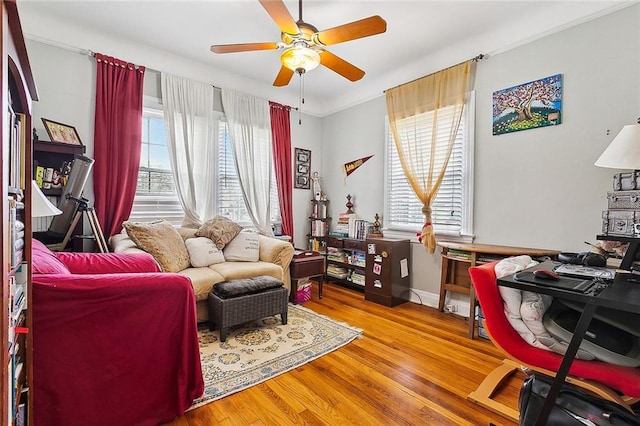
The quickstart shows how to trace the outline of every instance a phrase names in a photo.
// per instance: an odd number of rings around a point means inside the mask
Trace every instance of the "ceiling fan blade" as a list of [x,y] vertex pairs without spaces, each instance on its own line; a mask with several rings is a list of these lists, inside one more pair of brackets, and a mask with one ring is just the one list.
[[298,26],[286,7],[282,0],[258,0],[278,26],[282,32],[290,34],[296,34],[300,33]]
[[282,66],[273,84],[275,86],[279,87],[288,85],[291,79],[294,74],[294,71],[290,70],[290,69],[283,66]]
[[332,45],[343,42],[365,37],[386,32],[386,21],[379,16],[375,15],[367,18],[318,32],[317,34],[317,38],[323,45]]
[[360,79],[365,75],[364,71],[326,50],[320,53],[321,64],[323,65],[351,81],[356,81]]
[[216,45],[212,45],[210,49],[212,52],[220,54],[227,53],[231,53],[248,51],[269,50],[273,50],[278,49],[278,44],[273,42],[268,42],[264,43],[252,43],[236,44]]

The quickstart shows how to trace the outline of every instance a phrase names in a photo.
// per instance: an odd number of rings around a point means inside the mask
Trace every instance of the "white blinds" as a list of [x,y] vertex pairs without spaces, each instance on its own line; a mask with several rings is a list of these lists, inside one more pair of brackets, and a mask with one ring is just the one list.
[[[217,184],[218,202],[218,214],[226,217],[245,226],[253,226],[245,206],[236,170],[234,165],[233,156],[227,123],[222,121],[219,123],[218,136],[218,180]],[[280,222],[280,218],[279,207],[275,174],[272,173],[271,180],[271,192],[270,196],[271,214],[271,218],[272,222]],[[268,158],[263,158],[264,161],[268,161]]]
[[[434,228],[438,233],[449,233],[460,234],[462,229],[465,164],[465,148],[464,139],[466,120],[463,115],[445,175],[438,193],[432,205],[432,217]],[[422,211],[422,203],[418,199],[409,184],[401,167],[391,130],[388,130],[387,174],[387,208],[386,227],[399,230],[418,231],[424,223],[424,215]],[[418,138],[419,151],[425,160],[420,163],[425,167],[429,167],[429,157],[431,153],[431,143],[433,127],[434,112],[432,111],[404,119],[398,123],[398,132]],[[449,134],[444,132],[435,136],[444,143],[436,144],[445,148],[435,151],[435,168],[440,169],[446,157],[446,148]],[[438,110],[439,120],[453,120],[454,108],[446,107]]]

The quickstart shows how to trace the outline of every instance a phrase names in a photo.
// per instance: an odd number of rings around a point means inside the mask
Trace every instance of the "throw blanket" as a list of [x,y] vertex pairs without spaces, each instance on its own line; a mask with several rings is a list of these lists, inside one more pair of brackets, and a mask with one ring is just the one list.
[[[502,286],[498,286],[499,291],[502,298],[506,317],[511,325],[527,343],[535,347],[564,355],[569,344],[559,341],[548,332],[542,322],[543,316],[553,301],[551,296],[516,289]],[[498,279],[538,264],[530,256],[524,255],[504,259],[497,263],[494,269]],[[579,348],[576,358],[590,360],[595,358],[589,353]]]

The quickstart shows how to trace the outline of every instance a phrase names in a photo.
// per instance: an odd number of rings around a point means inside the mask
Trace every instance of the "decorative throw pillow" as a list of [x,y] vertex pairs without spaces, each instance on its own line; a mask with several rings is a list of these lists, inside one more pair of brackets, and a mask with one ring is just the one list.
[[223,249],[225,245],[235,238],[242,229],[241,226],[227,218],[220,216],[216,216],[203,224],[194,235],[201,237],[206,237],[212,240],[216,245],[218,249]]
[[243,230],[230,242],[226,245],[223,251],[225,260],[228,261],[236,261],[255,262],[259,260],[259,255],[260,247],[258,234],[249,230]]
[[193,267],[205,267],[213,264],[225,262],[224,254],[218,249],[213,241],[206,237],[186,238],[185,243],[186,247],[189,254],[190,262]]
[[145,223],[135,222],[124,222],[123,226],[131,239],[138,247],[151,254],[156,260],[164,272],[177,272],[190,267],[189,253],[180,235],[170,223],[163,220]]

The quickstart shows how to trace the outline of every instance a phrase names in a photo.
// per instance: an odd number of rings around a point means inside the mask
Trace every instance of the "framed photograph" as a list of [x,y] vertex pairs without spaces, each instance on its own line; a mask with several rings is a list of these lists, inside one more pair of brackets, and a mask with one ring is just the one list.
[[500,90],[493,93],[493,136],[541,127],[560,125],[562,121],[562,73],[548,77]]
[[311,151],[309,150],[299,148],[295,148],[295,163],[294,167],[295,174],[294,183],[294,187],[300,189],[310,189],[310,173]]
[[82,145],[78,132],[73,126],[65,124],[44,118],[41,119],[49,136],[51,142],[63,143],[75,145]]

